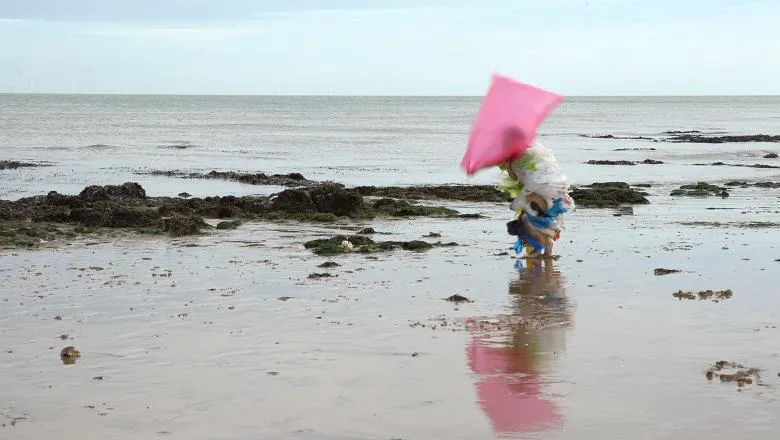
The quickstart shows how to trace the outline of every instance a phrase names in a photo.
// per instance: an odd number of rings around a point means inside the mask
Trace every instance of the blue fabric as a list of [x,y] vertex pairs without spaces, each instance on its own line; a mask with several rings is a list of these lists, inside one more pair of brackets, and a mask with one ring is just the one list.
[[527,232],[523,231],[522,235],[518,235],[518,239],[515,244],[514,249],[517,254],[520,254],[523,250],[524,247],[532,248],[534,252],[540,252],[544,250],[544,246],[540,243],[531,237]]
[[564,208],[563,205],[564,201],[563,198],[559,198],[554,201],[553,206],[547,212],[547,216],[554,218],[568,211],[568,209]]
[[532,226],[538,229],[545,229],[554,225],[558,216],[568,211],[563,206],[563,199],[558,197],[554,202],[552,207],[546,212],[544,216],[535,216],[528,213],[523,213],[528,219]]

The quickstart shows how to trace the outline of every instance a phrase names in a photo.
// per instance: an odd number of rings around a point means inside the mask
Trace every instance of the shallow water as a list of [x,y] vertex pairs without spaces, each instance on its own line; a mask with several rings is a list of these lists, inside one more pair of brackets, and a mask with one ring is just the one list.
[[[432,183],[493,182],[496,175],[488,170],[468,179],[458,167],[466,146],[470,125],[479,105],[479,98],[307,97],[114,96],[0,95],[0,160],[51,161],[55,167],[0,172],[0,199],[12,199],[51,191],[77,192],[89,184],[108,184],[136,180],[149,190],[150,195],[174,195],[183,190],[200,197],[229,189],[237,193],[252,193],[264,190],[240,185],[199,184],[134,175],[135,171],[153,169],[204,171],[212,170],[279,173],[298,172],[314,180],[334,180],[353,185],[386,185]],[[691,167],[693,163],[711,162],[780,164],[762,157],[769,152],[780,152],[779,144],[678,144],[640,140],[588,139],[579,135],[603,135],[660,137],[667,130],[701,130],[707,133],[752,134],[780,134],[780,97],[642,98],[573,98],[568,98],[541,127],[539,140],[552,149],[574,183],[614,180],[635,182],[680,183],[696,178],[779,178],[780,169]],[[668,162],[664,165],[596,166],[583,164],[590,159],[641,160],[649,158]],[[620,148],[656,148],[656,151],[613,151]]]
[[[334,227],[248,223],[235,230],[182,239],[87,237],[50,250],[0,252],[0,439],[50,438],[297,439],[537,438],[768,439],[776,437],[780,362],[780,297],[776,293],[780,254],[776,226],[750,227],[746,223],[780,221],[779,189],[734,188],[729,198],[671,198],[668,194],[684,182],[780,179],[780,169],[692,166],[710,162],[779,164],[762,156],[778,149],[777,144],[690,144],[582,138],[579,134],[653,136],[670,129],[748,134],[780,132],[776,98],[585,98],[568,100],[544,127],[542,137],[575,183],[602,181],[650,182],[650,205],[634,206],[634,216],[614,216],[614,211],[579,209],[566,217],[567,230],[554,249],[562,258],[548,265],[516,261],[504,226],[510,214],[505,205],[454,203],[453,208],[490,215],[486,220],[396,220],[359,224],[394,234],[374,239],[415,239],[434,231],[463,246],[434,249],[422,254],[402,252],[335,257],[337,269],[317,268],[325,260],[302,248],[303,241],[344,231]],[[0,199],[48,192],[78,193],[85,185],[139,181],[150,195],[268,194],[281,188],[132,174],[141,169],[231,170],[302,173],[308,177],[360,184],[467,182],[457,167],[478,99],[348,98],[67,97],[0,95],[0,160],[53,161],[53,167],[0,171]],[[721,359],[761,369],[761,382],[743,387],[705,378],[705,370]],[[673,292],[732,289],[734,296],[719,302],[676,299]],[[597,166],[582,163],[590,159],[648,159],[664,160],[665,165]],[[63,365],[58,351],[71,344],[83,354],[73,365]],[[456,292],[474,301],[458,305],[443,300]],[[654,268],[680,269],[680,273],[656,277]],[[315,280],[307,276],[324,271],[337,276]],[[490,182],[493,174],[484,172],[472,181]],[[657,148],[652,151],[613,151],[619,148]]]
[[[735,207],[752,197],[768,203],[775,192],[741,189],[745,196],[697,201],[659,196],[655,204],[635,208],[635,216],[614,217],[611,210],[577,210],[567,221],[568,228],[556,248],[560,261],[530,266],[502,253],[513,244],[504,234],[505,206],[460,203],[456,208],[490,214],[486,220],[380,221],[371,225],[391,238],[414,239],[433,231],[462,245],[418,254],[404,252],[336,257],[341,267],[323,270],[315,266],[326,260],[303,250],[302,241],[335,233],[331,228],[255,223],[201,237],[181,239],[126,239],[105,243],[85,241],[54,250],[4,252],[0,258],[0,389],[4,389],[0,415],[18,419],[14,427],[0,428],[0,436],[23,440],[62,436],[95,439],[111,438],[252,439],[526,438],[681,439],[774,438],[780,423],[777,418],[780,362],[780,299],[774,289],[780,268],[776,229],[747,229],[734,226],[745,217],[736,210],[707,211],[706,207]],[[704,371],[721,358],[761,369],[762,383],[744,386],[707,380]],[[677,300],[671,294],[679,290],[728,289],[735,295],[722,302]],[[67,345],[75,345],[83,354],[73,365],[62,365],[58,350]],[[717,228],[682,226],[678,222],[713,220],[714,215],[728,226]],[[475,302],[455,304],[442,300],[456,292]],[[656,267],[680,269],[681,273],[655,277]],[[309,273],[326,271],[338,277],[310,280]]]

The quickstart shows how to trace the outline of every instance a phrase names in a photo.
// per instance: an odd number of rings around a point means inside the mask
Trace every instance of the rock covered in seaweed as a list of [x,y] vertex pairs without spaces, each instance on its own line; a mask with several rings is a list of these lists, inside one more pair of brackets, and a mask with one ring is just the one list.
[[577,202],[579,206],[593,208],[617,207],[623,204],[650,204],[649,200],[645,197],[648,193],[632,188],[628,183],[622,182],[601,182],[572,188],[571,195]]

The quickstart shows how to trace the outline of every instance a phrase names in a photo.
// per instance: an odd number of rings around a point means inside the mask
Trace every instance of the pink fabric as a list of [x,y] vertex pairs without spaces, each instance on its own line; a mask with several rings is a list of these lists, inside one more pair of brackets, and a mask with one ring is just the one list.
[[473,124],[467,150],[462,160],[461,166],[470,176],[481,169],[500,164],[512,158],[521,156],[530,146],[536,137],[538,128],[550,113],[564,98],[560,95],[498,75],[493,75],[491,87],[485,97]]
[[479,338],[473,338],[467,350],[468,363],[471,370],[480,376],[475,384],[480,406],[489,418],[495,432],[503,434],[515,434],[525,432],[539,432],[561,424],[563,419],[557,408],[552,402],[541,397],[540,377],[535,373],[529,353],[518,347],[507,346],[501,347],[484,345]]

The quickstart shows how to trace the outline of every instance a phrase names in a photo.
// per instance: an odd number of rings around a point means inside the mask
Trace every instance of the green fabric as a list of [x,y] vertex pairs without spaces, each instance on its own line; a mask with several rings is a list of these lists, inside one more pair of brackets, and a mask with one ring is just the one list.
[[[499,190],[509,195],[514,200],[520,193],[523,187],[523,183],[515,180],[509,175],[506,163],[502,163],[498,167],[502,172],[502,181],[495,187]],[[512,165],[514,169],[523,168],[531,172],[537,171],[536,157],[532,152],[528,152],[514,161]]]
[[497,189],[509,195],[514,200],[520,193],[523,187],[523,183],[519,181],[513,179],[507,174],[503,177],[501,183],[496,186]]

